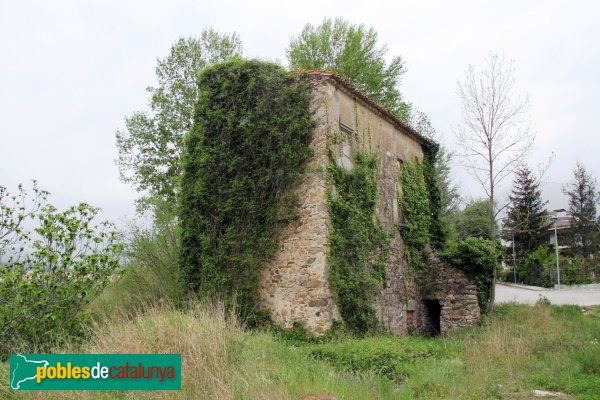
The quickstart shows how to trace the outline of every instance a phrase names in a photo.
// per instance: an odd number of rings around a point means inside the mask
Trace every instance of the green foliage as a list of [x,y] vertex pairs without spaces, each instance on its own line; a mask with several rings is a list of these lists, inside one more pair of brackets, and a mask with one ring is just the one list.
[[597,256],[600,248],[600,226],[597,220],[597,211],[596,206],[600,201],[600,193],[598,192],[597,181],[585,167],[578,162],[573,172],[574,176],[572,181],[563,188],[563,193],[569,197],[569,208],[572,218],[570,232],[566,236],[572,252],[576,255],[583,257]]
[[[45,198],[36,200],[38,207],[28,215],[37,226],[32,233],[21,228],[14,231],[13,242],[20,251],[9,256],[5,263],[0,264],[0,355],[18,351],[41,352],[50,350],[52,346],[63,343],[71,336],[80,336],[82,332],[82,323],[85,319],[84,308],[106,285],[113,271],[118,268],[122,246],[120,236],[109,222],[93,223],[98,209],[84,203],[69,208],[62,212],[46,202]],[[1,215],[13,214],[13,218],[24,221],[20,207],[16,209],[9,206],[9,195],[0,202]],[[3,225],[3,229],[14,227]],[[4,188],[2,193],[9,193]]]
[[[453,216],[457,210],[460,199],[457,186],[452,183],[450,165],[453,155],[441,145],[433,141],[424,145],[423,172],[429,193],[432,219],[430,227],[431,243],[435,250],[442,250],[448,240],[454,240],[457,236],[451,222]],[[423,136],[433,140],[436,134],[435,130],[429,118],[424,112],[414,111],[411,115],[410,125]]]
[[428,190],[430,209],[430,235],[432,247],[437,250],[442,250],[446,243],[448,229],[445,225],[445,220],[443,217],[445,204],[442,189],[442,182],[437,168],[439,167],[439,146],[436,144],[430,144],[425,148],[423,163],[423,175],[426,186]]
[[327,203],[332,225],[330,233],[328,258],[329,266],[329,283],[336,296],[336,302],[339,311],[347,327],[358,334],[374,330],[377,326],[375,306],[376,295],[385,277],[390,245],[390,238],[384,227],[375,218],[378,186],[377,181],[379,159],[365,151],[358,152],[354,156],[355,160],[353,169],[348,170],[336,163],[333,151],[329,149],[328,179],[332,187],[328,191]]
[[548,247],[544,245],[540,245],[534,250],[528,253],[526,256],[524,264],[516,269],[518,278],[519,281],[526,284],[547,287],[552,287],[556,282],[556,274],[554,271],[556,264],[556,258],[553,252],[549,251]]
[[[549,226],[549,222],[547,218],[545,207],[547,203],[542,200],[539,184],[528,167],[524,166],[516,170],[512,192],[510,196],[510,204],[504,224],[503,229],[503,238],[508,241],[514,241],[515,257],[518,265],[524,263],[528,254],[547,241],[547,230]],[[508,256],[506,260],[512,264],[513,258]],[[538,279],[534,279],[535,284],[539,284]],[[509,250],[512,254],[512,245]]]
[[[475,200],[466,205],[464,209],[456,212],[452,219],[452,223],[460,238],[465,239],[469,237],[481,238],[491,240],[490,227],[490,204],[488,199],[481,199],[479,200]],[[498,234],[499,230],[497,224],[495,224],[496,233]]]
[[[117,144],[119,155],[117,161],[122,181],[133,185],[136,190],[152,197],[157,197],[170,203],[175,203],[178,180],[181,174],[180,158],[183,150],[183,137],[191,129],[193,121],[193,111],[198,99],[198,91],[197,82],[200,71],[210,65],[241,56],[242,46],[239,36],[235,33],[230,35],[220,34],[211,28],[203,30],[200,37],[181,38],[172,46],[168,56],[159,60],[155,71],[159,86],[147,88],[150,95],[149,111],[137,111],[125,119],[126,131],[116,131]],[[144,209],[148,206],[147,202],[148,198],[142,198],[138,206]]]
[[32,180],[32,194],[30,195],[22,184],[18,185],[17,194],[10,193],[6,187],[0,185],[0,264],[4,261],[17,259],[22,255],[25,250],[22,243],[30,240],[29,232],[24,228],[24,224],[30,219],[34,217],[39,210],[47,201],[50,192],[40,189],[37,184],[37,181]]
[[90,305],[91,316],[98,321],[109,320],[116,315],[125,315],[132,316],[152,305],[165,303],[170,304],[180,304],[184,298],[184,293],[180,280],[180,272],[178,260],[180,249],[177,221],[170,205],[156,204],[154,208],[154,218],[148,227],[138,224],[130,226],[125,249],[125,262],[123,267],[106,288]]
[[412,162],[403,163],[400,180],[401,180],[401,195],[399,195],[400,208],[403,216],[403,224],[401,232],[405,248],[405,255],[410,266],[417,272],[421,271],[424,266],[424,263],[422,251],[426,244],[430,243],[431,239],[431,231],[432,221],[430,195],[424,173],[424,164],[416,160]]
[[205,69],[199,79],[199,98],[196,108],[193,128],[186,137],[180,203],[181,245],[180,261],[182,276],[186,287],[202,296],[213,297],[221,296],[230,304],[235,300],[239,310],[246,318],[256,309],[259,273],[276,246],[273,236],[279,223],[292,216],[292,212],[282,212],[282,208],[291,208],[296,205],[289,193],[303,168],[303,162],[312,154],[309,145],[313,123],[309,108],[309,86],[300,78],[291,76],[277,65],[263,62],[234,60]]
[[287,50],[288,61],[291,69],[300,70],[333,70],[350,80],[360,90],[388,109],[401,119],[407,121],[410,114],[411,104],[403,101],[400,93],[397,88],[405,71],[403,60],[399,57],[394,57],[388,65],[386,61],[387,46],[378,46],[378,34],[373,28],[366,29],[363,25],[354,25],[340,18],[334,20],[326,19],[318,26],[307,24],[300,35],[292,39]]
[[339,369],[359,373],[370,372],[384,377],[398,383],[404,381],[410,374],[416,363],[432,358],[444,358],[454,354],[455,349],[439,341],[435,341],[423,338],[410,337],[406,338],[388,337],[373,337],[375,338],[353,339],[337,343],[321,344],[312,347],[310,352],[312,356],[318,359],[327,361]]
[[489,240],[481,238],[468,237],[456,243],[448,249],[444,257],[447,262],[463,271],[467,275],[468,279],[476,285],[479,305],[482,312],[486,310],[490,300],[491,286],[493,283],[493,275],[492,271],[493,265],[493,255],[491,245]]

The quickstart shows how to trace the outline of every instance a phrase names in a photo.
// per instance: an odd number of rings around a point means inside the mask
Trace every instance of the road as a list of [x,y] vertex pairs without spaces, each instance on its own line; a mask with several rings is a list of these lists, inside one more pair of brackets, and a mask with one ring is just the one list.
[[568,286],[563,286],[560,290],[556,289],[549,289],[531,286],[500,283],[496,285],[496,303],[500,303],[513,302],[525,304],[535,304],[541,296],[545,297],[553,304],[561,305],[562,304],[570,304],[582,306],[600,305],[600,284],[583,285],[566,287]]

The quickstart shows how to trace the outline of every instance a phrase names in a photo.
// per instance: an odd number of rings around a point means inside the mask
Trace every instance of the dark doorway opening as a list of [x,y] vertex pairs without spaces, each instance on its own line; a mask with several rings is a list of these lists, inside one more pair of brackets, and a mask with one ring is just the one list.
[[441,325],[440,320],[442,307],[439,300],[424,300],[424,334],[430,336],[437,336],[441,334]]

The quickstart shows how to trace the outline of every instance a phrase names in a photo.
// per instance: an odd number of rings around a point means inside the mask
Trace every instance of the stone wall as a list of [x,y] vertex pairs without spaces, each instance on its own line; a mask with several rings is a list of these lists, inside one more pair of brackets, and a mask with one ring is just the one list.
[[352,167],[352,152],[367,149],[378,156],[380,163],[378,201],[376,209],[376,216],[389,231],[393,233],[391,244],[389,263],[386,280],[378,297],[377,307],[378,315],[384,326],[396,334],[405,334],[409,331],[406,319],[410,312],[416,313],[417,310],[409,310],[419,297],[416,284],[403,256],[403,242],[397,227],[401,217],[398,206],[398,192],[402,189],[397,185],[403,162],[423,159],[423,151],[419,142],[396,125],[382,117],[377,110],[362,102],[342,86],[329,83],[326,88],[326,104],[328,111],[328,124],[330,132],[340,132],[341,140],[334,148],[338,156],[338,162],[345,167]]
[[315,154],[309,162],[296,190],[296,195],[300,202],[296,218],[280,230],[277,239],[280,248],[262,272],[260,295],[262,302],[262,307],[269,311],[275,323],[284,328],[291,328],[294,322],[301,323],[314,333],[321,334],[327,331],[336,317],[335,304],[329,288],[327,276],[327,251],[329,219],[326,203],[326,166],[328,162],[326,155],[326,134],[328,129],[326,115],[326,110],[323,106],[323,95],[318,91],[314,91],[311,104],[317,124],[314,130],[311,146]]
[[480,322],[480,308],[478,303],[476,286],[470,282],[463,272],[445,263],[432,253],[430,249],[426,249],[428,265],[425,271],[424,281],[420,288],[422,300],[421,308],[422,312],[418,321],[420,331],[429,333],[432,315],[428,315],[427,301],[438,300],[441,307],[440,322],[441,333],[449,332],[462,327],[474,325]]
[[[345,168],[353,168],[353,153],[366,149],[377,155],[380,161],[379,189],[376,216],[392,234],[390,261],[386,280],[378,297],[377,312],[382,323],[396,334],[405,334],[423,327],[425,309],[421,300],[420,290],[403,256],[403,242],[398,228],[401,218],[398,207],[398,177],[404,162],[423,159],[423,153],[420,140],[379,108],[364,99],[343,82],[326,75],[316,74],[310,80],[313,87],[311,105],[316,123],[311,144],[314,154],[296,190],[300,202],[297,217],[278,233],[279,249],[262,273],[260,294],[263,308],[269,311],[274,321],[283,328],[290,328],[294,322],[300,322],[314,333],[321,334],[328,330],[334,320],[339,319],[335,304],[335,298],[328,286],[327,247],[330,223],[326,203],[327,197],[326,174],[328,162],[327,152],[328,136],[337,135],[338,139],[332,146],[336,161]],[[439,292],[443,297],[444,328],[449,330],[463,322],[469,324],[476,314],[474,310],[461,314],[458,305],[464,290],[470,294],[470,288],[462,290],[463,277],[441,267],[437,280],[448,279],[449,287]]]

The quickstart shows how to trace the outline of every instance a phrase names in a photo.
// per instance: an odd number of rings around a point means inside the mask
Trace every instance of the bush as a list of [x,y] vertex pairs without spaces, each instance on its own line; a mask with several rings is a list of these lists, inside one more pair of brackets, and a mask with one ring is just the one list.
[[447,262],[453,266],[461,270],[466,274],[470,281],[476,285],[479,305],[483,313],[486,310],[490,299],[491,287],[493,280],[493,264],[494,260],[491,248],[491,241],[481,238],[467,237],[466,239],[459,241],[455,245],[450,246],[444,257]]
[[126,315],[134,315],[140,310],[150,305],[164,303],[176,305],[184,299],[184,291],[179,279],[180,271],[178,263],[178,258],[180,250],[177,221],[172,212],[171,207],[154,204],[153,209],[153,214],[150,226],[131,225],[125,250],[125,262],[123,267],[103,292],[91,305],[92,316],[98,321],[112,318],[115,314]]
[[[3,229],[12,235],[11,248],[1,250],[8,256],[6,262],[0,265],[0,351],[3,356],[16,351],[46,351],[65,341],[71,336],[81,336],[84,317],[84,308],[106,285],[113,271],[118,267],[122,248],[120,237],[112,224],[104,221],[94,226],[93,221],[99,209],[83,203],[61,212],[46,202],[46,195],[34,198],[35,205],[30,213],[23,213],[27,205],[26,194],[20,187],[21,202],[15,207],[11,196],[4,190],[5,197],[0,198]],[[32,233],[22,228],[22,224],[11,224],[10,220],[25,222],[26,216],[38,224]],[[35,193],[41,193],[34,187]]]

